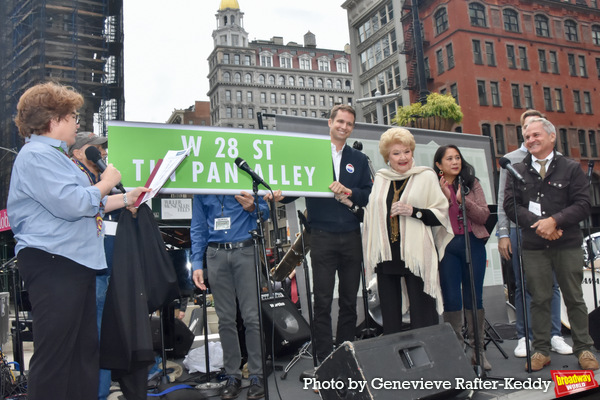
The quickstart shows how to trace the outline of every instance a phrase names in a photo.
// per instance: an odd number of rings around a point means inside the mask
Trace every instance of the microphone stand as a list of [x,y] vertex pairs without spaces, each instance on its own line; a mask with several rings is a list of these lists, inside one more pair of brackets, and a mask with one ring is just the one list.
[[[307,307],[308,311],[311,336],[313,365],[313,369],[306,370],[301,373],[299,379],[302,383],[307,378],[315,378],[318,365],[317,355],[314,346],[314,322],[312,300],[312,295],[308,267],[305,250],[304,235],[301,235],[302,245],[302,254],[303,266],[307,299]],[[300,224],[299,229],[301,233],[305,228],[307,233],[310,233],[311,229],[304,217],[303,213],[298,210],[298,215]]]
[[513,205],[515,212],[515,218],[517,250],[521,291],[522,294],[521,299],[521,304],[525,329],[524,329],[526,348],[527,372],[532,373],[531,364],[531,353],[529,331],[529,317],[526,302],[527,293],[526,291],[522,255],[522,236],[518,218],[518,207],[517,200],[515,195],[516,191],[516,181],[513,176],[512,180],[513,201]]
[[[592,278],[592,284],[594,304],[593,308],[594,310],[598,307],[597,292],[595,274],[595,268],[594,264],[595,256],[593,249],[591,233],[591,223],[590,218],[585,218],[585,224],[587,232],[587,241],[586,239],[589,266],[591,270]],[[588,179],[590,190],[593,194],[592,187],[592,174],[595,161],[591,159],[588,163]]]
[[[266,356],[265,337],[263,325],[262,311],[261,262],[261,253],[264,260],[267,261],[264,240],[264,233],[262,223],[262,211],[260,210],[258,196],[258,182],[253,178],[253,193],[255,208],[257,215],[257,229],[250,232],[254,241],[254,257],[256,277],[258,314],[259,328],[259,332],[261,344],[261,354],[263,374],[263,386],[266,400],[269,400],[268,379]],[[269,278],[267,284],[269,299],[272,295],[272,289]]]
[[479,334],[479,323],[477,313],[477,304],[473,270],[470,240],[468,229],[468,223],[465,200],[466,194],[466,187],[461,176],[459,174],[458,179],[459,188],[462,198],[462,200],[459,205],[462,216],[463,228],[465,239],[465,253],[467,268],[468,268],[470,281],[472,314],[474,342],[475,359],[476,363],[474,367],[474,370],[478,378],[485,379],[486,373],[482,367],[481,356],[481,344]]
[[219,394],[222,389],[223,385],[219,383],[211,382],[211,376],[209,356],[209,340],[208,336],[207,305],[207,289],[202,291],[203,295],[203,327],[204,333],[205,355],[205,365],[206,371],[205,378],[206,382],[198,384],[194,389],[200,390],[206,398],[215,396],[219,395]]

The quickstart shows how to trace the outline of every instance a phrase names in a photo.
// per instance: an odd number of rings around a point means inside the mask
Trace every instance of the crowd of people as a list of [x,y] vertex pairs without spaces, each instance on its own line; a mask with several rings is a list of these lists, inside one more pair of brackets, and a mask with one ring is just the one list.
[[[306,198],[307,220],[311,230],[311,259],[314,312],[312,346],[320,364],[342,343],[355,340],[357,317],[357,296],[363,267],[366,283],[375,282],[381,306],[383,335],[389,335],[408,329],[402,317],[409,312],[411,330],[448,322],[474,363],[492,369],[483,350],[485,315],[483,307],[484,278],[486,270],[489,208],[476,172],[457,146],[450,144],[439,147],[429,165],[417,165],[414,158],[415,140],[409,130],[394,126],[380,136],[379,151],[386,166],[371,176],[368,157],[346,143],[354,129],[356,114],[351,106],[339,105],[331,109],[329,123],[333,178],[330,197]],[[19,101],[15,122],[26,143],[14,161],[7,208],[15,239],[19,269],[32,304],[35,349],[29,373],[28,398],[82,399],[105,399],[110,378],[99,370],[98,337],[111,260],[111,231],[109,213],[122,208],[134,213],[133,204],[146,189],[141,187],[124,194],[110,194],[122,175],[110,163],[103,172],[86,157],[86,147],[94,146],[105,157],[107,140],[89,132],[77,133],[83,99],[75,90],[51,82],[28,88]],[[531,364],[525,367],[537,372],[550,363],[550,351],[575,355],[582,369],[599,369],[588,330],[588,314],[582,292],[582,235],[578,223],[590,215],[589,185],[579,164],[555,152],[556,128],[540,113],[531,109],[522,115],[523,147],[507,155],[523,178],[518,180],[502,169],[500,177],[498,216],[498,248],[502,258],[513,261],[518,303],[526,296],[526,309],[516,304],[518,344],[514,356],[524,357],[526,346],[532,346]],[[247,399],[259,399],[265,397],[262,345],[252,231],[258,219],[269,218],[268,201],[293,202],[279,190],[260,199],[245,191],[235,195],[194,195],[191,228],[193,282],[203,291],[209,282],[215,303],[227,380],[220,395],[224,399],[237,399],[242,389],[241,351],[239,336],[239,320],[243,323],[250,381]],[[573,348],[566,344],[560,333],[560,293],[562,293],[571,325]],[[338,308],[336,330],[332,325],[332,306],[337,279]],[[518,250],[522,247],[523,277],[520,273]],[[522,244],[516,242],[517,228],[522,233]],[[522,278],[527,292],[519,290]]]

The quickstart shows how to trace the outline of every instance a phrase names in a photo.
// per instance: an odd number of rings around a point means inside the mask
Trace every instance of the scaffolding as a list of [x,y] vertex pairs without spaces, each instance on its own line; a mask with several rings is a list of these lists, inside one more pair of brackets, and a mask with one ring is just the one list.
[[[74,87],[85,99],[84,107],[80,110],[81,118],[81,130],[94,131],[101,135],[106,135],[106,120],[124,120],[123,47],[123,0],[0,0],[0,94],[3,100],[0,109],[0,146],[15,150],[22,146],[13,119],[19,97],[29,86],[49,80]],[[14,155],[4,157],[0,153],[0,208],[5,208],[10,172]]]

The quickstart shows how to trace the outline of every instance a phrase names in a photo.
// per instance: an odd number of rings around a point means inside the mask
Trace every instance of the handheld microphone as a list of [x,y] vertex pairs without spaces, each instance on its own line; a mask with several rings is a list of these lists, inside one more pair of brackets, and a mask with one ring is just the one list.
[[[85,150],[85,154],[88,159],[96,164],[101,173],[106,170],[107,166],[103,160],[100,152],[95,146],[90,146]],[[115,187],[123,193],[127,192],[120,181]]]
[[242,157],[237,157],[235,161],[235,163],[239,169],[243,170],[244,171],[249,174],[253,181],[264,186],[268,189],[271,190],[270,186],[254,171],[250,168],[246,161],[241,158]]
[[521,174],[515,170],[513,166],[511,165],[511,161],[507,158],[506,157],[502,157],[499,161],[500,166],[510,172],[511,175],[520,182],[524,184],[525,184],[525,181]]
[[588,174],[587,172],[588,179],[590,179],[592,175],[595,162],[595,160],[589,160],[588,165]]

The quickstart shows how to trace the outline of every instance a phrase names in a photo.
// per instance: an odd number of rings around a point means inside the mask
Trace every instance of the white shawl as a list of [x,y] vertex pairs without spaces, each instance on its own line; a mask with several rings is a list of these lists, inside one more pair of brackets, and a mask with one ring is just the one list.
[[[430,167],[414,166],[414,159],[412,168],[403,175],[389,168],[379,170],[376,174],[373,186],[365,212],[363,231],[363,250],[366,273],[366,282],[370,283],[371,279],[375,279],[374,270],[378,263],[392,260],[392,256],[386,219],[388,214],[386,202],[391,182],[410,178],[399,200],[418,208],[430,209],[442,225],[429,227],[416,218],[399,216],[400,246],[401,258],[407,267],[413,274],[422,278],[424,282],[424,291],[435,299],[439,314],[443,311],[443,301],[439,284],[438,261],[443,258],[445,247],[454,236],[448,214],[448,201],[442,192],[435,172]],[[403,314],[408,308],[408,299],[403,289]]]

